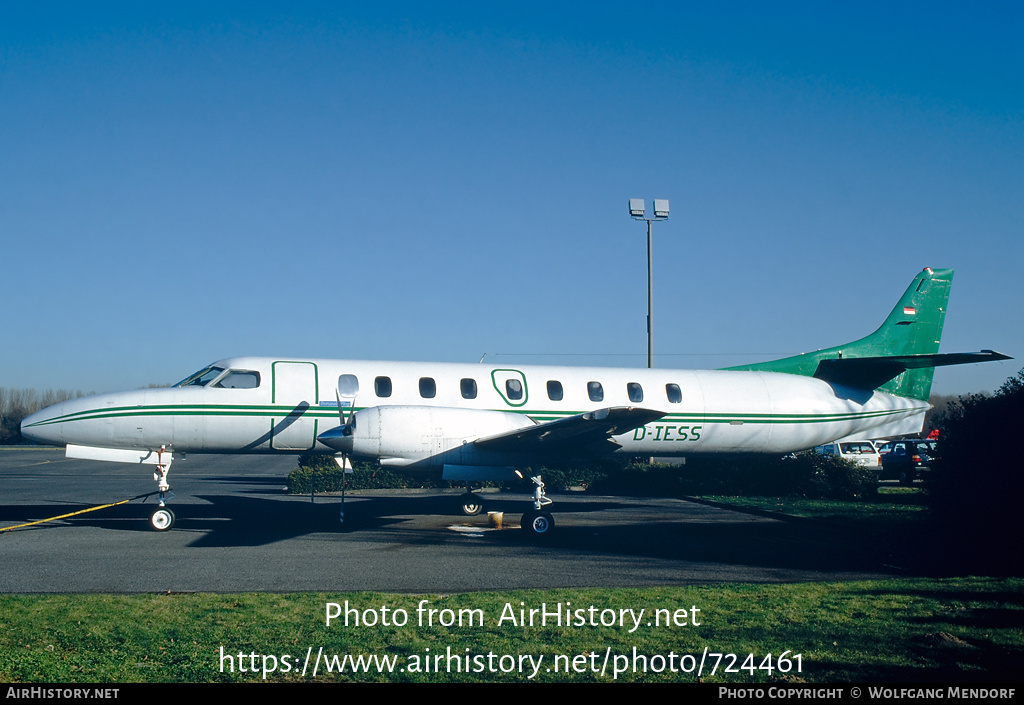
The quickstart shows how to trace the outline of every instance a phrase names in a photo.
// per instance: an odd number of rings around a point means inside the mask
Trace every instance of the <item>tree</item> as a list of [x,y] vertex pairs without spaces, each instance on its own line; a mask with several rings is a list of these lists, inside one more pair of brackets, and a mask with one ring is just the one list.
[[1019,450],[1015,441],[1017,432],[1024,428],[1024,369],[1010,378],[991,396],[976,394],[962,396],[950,405],[941,423],[937,457],[928,481],[929,501],[939,538],[973,566],[1001,572],[1019,573],[1024,567],[1019,551],[1013,548],[1024,525],[1024,516],[1019,509],[1024,483]]

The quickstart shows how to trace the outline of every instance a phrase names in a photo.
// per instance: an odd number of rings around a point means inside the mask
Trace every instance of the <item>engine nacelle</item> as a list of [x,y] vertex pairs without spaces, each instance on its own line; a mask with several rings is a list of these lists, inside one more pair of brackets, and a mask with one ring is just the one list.
[[328,442],[326,438],[331,432],[324,434],[324,442],[357,458],[377,459],[386,465],[408,465],[446,454],[435,462],[426,462],[428,466],[450,464],[471,464],[482,461],[484,456],[471,443],[475,440],[532,426],[536,423],[527,416],[509,412],[442,407],[412,406],[374,406],[355,412],[352,426],[342,447],[338,444]]

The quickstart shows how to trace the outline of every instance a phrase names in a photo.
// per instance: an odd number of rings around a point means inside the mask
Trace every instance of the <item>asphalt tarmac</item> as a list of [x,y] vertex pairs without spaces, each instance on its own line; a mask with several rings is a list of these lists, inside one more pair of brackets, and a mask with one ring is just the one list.
[[[629,587],[741,582],[839,581],[885,577],[898,573],[871,544],[816,523],[782,520],[679,499],[602,497],[579,493],[552,495],[556,532],[539,543],[518,529],[520,516],[530,505],[528,493],[487,493],[488,510],[504,511],[505,529],[491,529],[487,516],[465,517],[455,513],[459,491],[349,493],[344,526],[338,523],[339,497],[289,496],[284,489],[285,477],[295,465],[295,456],[193,456],[175,461],[170,474],[177,524],[168,532],[151,531],[147,520],[155,505],[139,501],[0,535],[0,593],[114,592],[372,591],[438,593],[528,588]],[[150,467],[65,459],[61,449],[0,448],[0,528],[116,501],[155,490]]]

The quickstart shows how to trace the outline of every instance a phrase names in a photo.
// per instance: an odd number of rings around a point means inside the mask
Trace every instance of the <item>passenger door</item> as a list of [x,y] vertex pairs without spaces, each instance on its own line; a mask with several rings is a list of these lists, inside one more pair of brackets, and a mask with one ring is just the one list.
[[310,407],[318,406],[318,371],[316,365],[310,362],[276,361],[272,365],[273,388],[272,403],[275,411],[272,421],[272,434],[271,447],[276,450],[308,450],[313,447],[317,430],[317,421],[311,415],[306,413]]

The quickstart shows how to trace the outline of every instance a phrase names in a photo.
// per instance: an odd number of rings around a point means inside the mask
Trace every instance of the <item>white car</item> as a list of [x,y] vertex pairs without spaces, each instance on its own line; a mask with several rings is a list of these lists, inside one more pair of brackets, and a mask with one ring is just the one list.
[[850,441],[834,442],[818,446],[813,450],[824,455],[835,455],[850,460],[864,467],[874,470],[880,470],[880,455],[871,441],[867,440],[860,441]]

